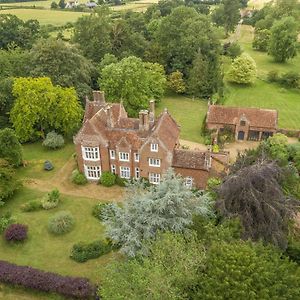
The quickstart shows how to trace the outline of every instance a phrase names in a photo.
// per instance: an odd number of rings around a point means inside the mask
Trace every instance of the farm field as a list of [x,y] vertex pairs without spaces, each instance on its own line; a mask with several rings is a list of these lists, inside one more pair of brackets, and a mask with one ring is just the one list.
[[54,1],[48,0],[45,0],[41,1],[32,1],[24,2],[6,3],[1,3],[1,6],[6,7],[4,6],[13,7],[20,7],[20,6],[24,7],[28,7],[33,6],[38,7],[49,8],[50,10],[51,3]]

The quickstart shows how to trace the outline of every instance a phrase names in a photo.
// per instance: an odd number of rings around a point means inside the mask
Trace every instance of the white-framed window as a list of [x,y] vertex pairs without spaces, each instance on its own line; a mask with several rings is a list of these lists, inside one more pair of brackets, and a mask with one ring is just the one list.
[[115,150],[110,150],[110,159],[115,159]]
[[101,171],[100,166],[90,166],[84,165],[85,175],[87,178],[88,179],[93,179],[97,180],[99,179],[101,175]]
[[205,166],[209,168],[211,168],[212,162],[212,158],[210,155],[209,157],[205,156],[205,159],[204,163],[205,161]]
[[119,160],[122,161],[129,161],[129,153],[125,152],[119,152]]
[[138,179],[140,178],[140,170],[137,166],[135,169],[135,178]]
[[121,166],[120,169],[120,177],[123,178],[129,179],[130,177],[130,169],[129,167],[125,167]]
[[151,143],[150,150],[151,148],[151,152],[158,152],[158,144],[155,143]]
[[193,177],[189,176],[185,178],[185,186],[189,188],[192,188],[193,184]]
[[159,184],[160,182],[160,174],[156,173],[149,173],[149,182],[153,184]]
[[111,173],[116,174],[116,165],[111,165]]
[[140,158],[140,156],[137,152],[136,154],[135,152],[134,157],[135,162],[139,162]]
[[156,167],[160,167],[160,159],[154,158],[149,158],[149,166]]
[[85,160],[96,161],[100,160],[99,147],[82,147],[83,157]]

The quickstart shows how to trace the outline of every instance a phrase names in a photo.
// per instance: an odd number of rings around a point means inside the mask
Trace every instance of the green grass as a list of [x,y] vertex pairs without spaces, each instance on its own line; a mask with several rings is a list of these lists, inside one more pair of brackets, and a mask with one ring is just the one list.
[[84,15],[89,15],[89,13],[80,12],[60,11],[56,10],[38,9],[8,9],[6,10],[0,10],[0,14],[13,14],[17,16],[19,18],[23,20],[35,19],[39,21],[41,25],[45,25],[50,24],[57,26],[61,26],[64,25],[69,22],[74,22],[80,17]]
[[6,3],[1,3],[0,7],[1,6],[6,7],[4,6],[13,7],[29,7],[33,6],[37,7],[48,8],[50,9],[52,1],[53,0],[44,0],[42,1],[32,1],[24,2]]
[[196,100],[182,96],[175,95],[163,98],[157,109],[157,113],[163,112],[164,107],[168,109],[172,116],[181,127],[181,131],[180,138],[182,139],[189,140],[195,142],[203,143],[203,138],[201,135],[201,128],[203,120],[207,111],[207,102],[203,100],[195,99]]
[[[79,263],[75,262],[69,258],[70,251],[74,243],[81,241],[92,241],[103,237],[103,227],[99,221],[91,215],[92,207],[101,201],[94,199],[81,198],[66,196],[62,196],[62,200],[57,208],[50,210],[44,210],[33,212],[21,212],[20,207],[24,202],[41,197],[44,193],[26,188],[22,188],[1,210],[1,212],[10,210],[17,219],[17,223],[27,224],[29,229],[29,236],[28,240],[21,244],[10,244],[0,238],[0,259],[21,265],[29,265],[44,270],[58,273],[64,275],[86,277],[97,283],[101,277],[101,272],[104,266],[114,254],[109,254],[85,263]],[[70,210],[76,221],[75,229],[67,234],[60,236],[56,236],[49,233],[47,229],[48,218],[56,212],[62,210]]]

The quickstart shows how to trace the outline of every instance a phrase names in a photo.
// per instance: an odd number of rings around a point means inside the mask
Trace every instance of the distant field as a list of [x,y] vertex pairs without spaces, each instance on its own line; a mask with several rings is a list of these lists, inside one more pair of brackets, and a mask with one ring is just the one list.
[[50,0],[45,0],[41,1],[33,1],[25,2],[7,3],[1,3],[0,6],[18,7],[21,6],[32,6],[48,8],[50,9],[51,3],[54,1]]
[[50,24],[54,25],[59,26],[66,24],[68,22],[75,22],[80,16],[84,15],[88,15],[89,13],[78,12],[62,11],[35,9],[10,9],[8,10],[0,10],[0,14],[6,14],[8,13],[16,15],[18,17],[23,20],[36,19],[43,25]]
[[[271,0],[250,0],[248,3],[248,7],[251,8],[260,9],[267,3],[273,1]],[[287,1],[289,0],[285,0]]]

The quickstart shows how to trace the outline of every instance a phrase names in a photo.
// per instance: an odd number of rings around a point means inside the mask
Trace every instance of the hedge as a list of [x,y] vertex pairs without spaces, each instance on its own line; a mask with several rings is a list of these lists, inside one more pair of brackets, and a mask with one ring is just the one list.
[[0,282],[8,284],[17,285],[27,288],[38,290],[40,291],[57,293],[67,297],[78,299],[89,299],[95,296],[96,288],[88,279],[84,278],[63,276],[54,273],[46,272],[27,266],[20,266],[3,261],[0,260]]

